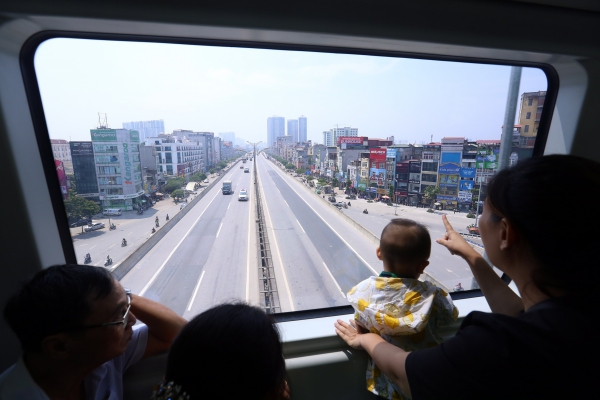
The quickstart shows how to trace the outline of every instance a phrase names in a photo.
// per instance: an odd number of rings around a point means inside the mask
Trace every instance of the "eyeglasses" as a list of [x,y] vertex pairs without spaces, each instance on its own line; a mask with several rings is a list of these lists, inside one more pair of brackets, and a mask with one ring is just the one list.
[[122,319],[122,320],[100,324],[94,325],[84,326],[67,329],[68,330],[78,330],[94,328],[103,327],[107,326],[120,325],[124,328],[126,327],[128,319],[128,315],[131,307],[131,289],[124,289],[127,297],[127,307]]

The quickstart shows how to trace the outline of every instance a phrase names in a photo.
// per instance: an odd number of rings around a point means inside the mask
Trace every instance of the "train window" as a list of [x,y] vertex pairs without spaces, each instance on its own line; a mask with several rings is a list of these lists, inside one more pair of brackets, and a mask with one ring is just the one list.
[[[351,54],[339,49],[273,49],[215,45],[137,42],[55,37],[39,44],[33,62],[69,226],[76,261],[114,270],[117,277],[136,292],[166,304],[188,318],[219,302],[237,298],[259,304],[274,313],[332,308],[347,305],[345,293],[362,280],[383,270],[375,251],[380,233],[391,218],[412,218],[428,226],[433,240],[443,234],[442,214],[482,252],[477,225],[489,181],[497,169],[512,66],[466,60],[436,60],[407,58],[392,54]],[[511,165],[540,151],[537,135],[547,135],[542,119],[549,81],[542,67],[523,66],[513,124],[508,130]],[[433,242],[430,263],[423,277],[449,290],[465,293],[478,288],[467,265]]]

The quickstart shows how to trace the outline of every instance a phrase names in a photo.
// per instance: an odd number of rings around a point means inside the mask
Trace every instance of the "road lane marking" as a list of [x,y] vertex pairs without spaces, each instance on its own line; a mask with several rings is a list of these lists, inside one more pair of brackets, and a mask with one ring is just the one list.
[[203,270],[201,275],[198,281],[192,296],[188,305],[187,311],[190,311],[191,309],[199,288],[202,280],[205,273],[205,270]]
[[143,295],[158,276],[167,263],[182,243],[199,221],[200,219],[215,199],[219,193],[218,190],[215,195],[190,228],[178,243],[169,254],[163,263],[149,281],[139,294],[139,296],[143,296]]
[[229,210],[231,204],[231,200],[228,205],[227,210]]
[[[266,194],[265,196],[264,190],[261,185],[261,187],[264,201],[265,211],[267,215],[270,225],[272,229],[273,243],[275,245],[275,249],[278,256],[279,262],[282,272],[286,289],[288,294],[288,298],[290,305],[291,311],[295,311],[295,309],[290,290],[286,275],[284,266],[279,249],[277,242],[276,236],[270,215],[266,199]],[[257,173],[260,179],[260,173],[258,168]]]
[[323,265],[331,278],[340,292],[345,299],[347,297],[333,276],[331,272],[327,266],[325,262],[323,262]]
[[128,236],[132,234],[134,232],[130,232],[128,235]]
[[90,250],[97,246],[98,245],[93,245],[95,246],[90,247]]
[[297,222],[300,227],[300,228],[305,235],[306,233],[297,219],[296,220]]
[[[289,208],[291,208],[285,199],[284,200],[282,195],[282,198],[284,202],[288,207]],[[281,193],[280,194],[281,196]]]
[[216,235],[216,237],[218,237],[221,229],[223,225],[223,223],[221,223],[219,227],[218,231]]
[[113,247],[115,244],[114,244],[110,246],[109,249]]
[[342,241],[364,264],[376,274],[380,274],[374,268],[369,265],[363,257],[359,255],[357,251],[351,246],[349,244],[328,222],[306,201],[286,180],[282,177],[280,172],[277,169],[273,168],[282,179],[290,188],[292,190],[296,193],[301,200],[305,202],[308,207],[327,225]]

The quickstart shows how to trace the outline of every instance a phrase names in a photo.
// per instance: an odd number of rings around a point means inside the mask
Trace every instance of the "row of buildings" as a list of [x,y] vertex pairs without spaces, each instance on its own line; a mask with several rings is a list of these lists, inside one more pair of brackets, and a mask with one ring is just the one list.
[[[189,130],[176,130],[169,134],[160,133],[141,139],[139,131],[131,129],[111,129],[105,126],[90,130],[91,141],[66,141],[61,139],[51,140],[60,180],[61,171],[68,174],[73,172],[78,195],[100,203],[105,208],[120,208],[124,210],[132,210],[145,203],[171,177],[187,177],[198,172],[206,172],[222,160],[233,158],[235,150],[232,142],[225,141],[211,132],[196,132]],[[67,193],[66,187],[61,189],[66,197]]]
[[[464,137],[444,137],[441,141],[424,144],[396,144],[393,137],[381,139],[358,136],[358,128],[336,128],[323,132],[324,144],[314,144],[309,141],[295,142],[290,135],[277,137],[270,153],[276,154],[311,174],[328,177],[337,181],[340,186],[369,197],[393,196],[392,201],[413,206],[431,201],[425,196],[428,186],[440,188],[434,203],[439,207],[468,211],[472,207],[474,190],[480,188],[484,199],[488,182],[497,170],[501,140],[469,140]],[[522,93],[518,122],[513,128],[510,165],[532,155],[545,98],[546,91]]]

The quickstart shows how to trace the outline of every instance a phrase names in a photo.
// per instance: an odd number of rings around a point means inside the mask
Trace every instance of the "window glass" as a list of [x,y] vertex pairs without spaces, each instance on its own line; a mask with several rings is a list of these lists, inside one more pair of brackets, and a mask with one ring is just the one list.
[[[70,229],[79,263],[89,251],[96,266],[110,254],[118,268],[130,268],[121,281],[138,293],[159,301],[189,318],[217,303],[236,298],[262,306],[270,312],[295,311],[346,305],[345,294],[357,283],[383,270],[374,245],[388,221],[397,216],[414,219],[428,226],[432,239],[440,238],[445,230],[440,217],[444,212],[457,231],[469,236],[468,225],[477,224],[490,180],[498,170],[503,126],[511,66],[329,53],[75,39],[53,39],[40,44],[34,60],[50,139],[69,139],[69,151],[54,147],[55,162],[62,163],[66,174],[60,178],[66,211],[71,222],[85,216],[109,225],[101,210],[119,207],[123,215],[110,217],[120,231],[117,237],[107,230],[85,233],[78,227]],[[545,74],[537,68],[523,68],[513,126],[507,127],[509,145],[508,166],[532,155],[544,109],[548,83]],[[478,287],[467,264],[433,242],[430,263],[423,277],[451,291],[459,284],[465,291]],[[167,224],[178,225],[164,235],[151,235],[157,216],[160,230]],[[483,254],[482,241],[477,235],[469,235],[470,243]],[[152,243],[151,250],[139,257],[130,257],[145,243]],[[228,166],[229,161],[254,156],[254,145],[259,154],[251,161]],[[185,190],[190,181],[199,183],[194,195]],[[338,216],[340,212],[363,228],[366,233]],[[353,205],[339,210],[332,204],[348,201]],[[130,244],[124,248],[114,244],[125,236]],[[88,201],[85,208],[73,200],[81,197]],[[322,93],[338,93],[335,103]],[[257,214],[257,189],[262,209]],[[245,188],[247,198],[237,197]]]

